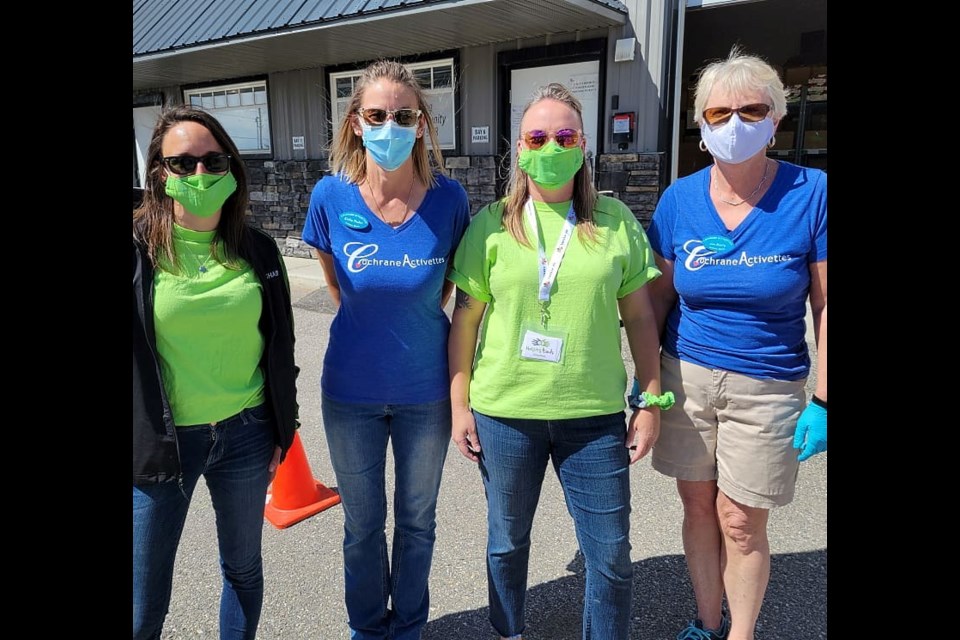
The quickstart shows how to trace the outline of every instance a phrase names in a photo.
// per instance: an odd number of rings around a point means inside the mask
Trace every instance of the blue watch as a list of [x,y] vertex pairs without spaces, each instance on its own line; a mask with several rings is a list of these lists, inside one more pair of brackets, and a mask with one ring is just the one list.
[[641,409],[647,406],[647,401],[639,391],[638,386],[634,386],[634,389],[628,397],[628,403],[631,409]]

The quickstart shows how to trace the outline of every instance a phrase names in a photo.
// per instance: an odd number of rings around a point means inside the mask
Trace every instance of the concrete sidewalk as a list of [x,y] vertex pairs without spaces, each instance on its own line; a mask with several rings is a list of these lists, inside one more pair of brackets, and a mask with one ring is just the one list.
[[325,281],[321,266],[318,259],[312,259],[284,256],[283,258],[291,286],[291,292],[294,301],[316,289],[325,289]]
[[321,266],[318,259],[284,256],[283,259],[290,279],[303,280],[309,282],[319,283],[320,287],[324,285],[324,278]]

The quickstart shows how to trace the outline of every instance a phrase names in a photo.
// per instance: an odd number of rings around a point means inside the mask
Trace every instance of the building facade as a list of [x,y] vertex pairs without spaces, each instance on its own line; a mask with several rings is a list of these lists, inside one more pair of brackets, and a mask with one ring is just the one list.
[[273,234],[286,255],[310,256],[300,237],[312,187],[326,173],[329,144],[357,78],[365,65],[378,58],[398,59],[409,67],[427,92],[449,174],[467,188],[473,212],[503,193],[522,110],[533,88],[554,80],[568,86],[583,103],[588,162],[592,163],[598,188],[623,200],[646,226],[661,192],[672,180],[705,165],[709,159],[695,149],[700,134],[692,127],[690,84],[702,62],[724,56],[735,43],[783,68],[787,82],[798,86],[795,110],[779,128],[791,130],[771,152],[792,161],[826,167],[826,0],[301,0],[293,3],[270,0],[134,0],[133,67],[134,188],[142,184],[144,154],[156,116],[164,106],[188,102],[207,108],[223,123],[240,148],[251,177],[251,214],[255,224]]

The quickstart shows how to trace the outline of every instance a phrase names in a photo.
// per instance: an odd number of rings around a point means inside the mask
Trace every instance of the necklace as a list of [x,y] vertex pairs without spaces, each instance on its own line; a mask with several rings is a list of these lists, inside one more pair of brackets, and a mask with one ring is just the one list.
[[378,214],[380,218],[384,223],[393,228],[396,228],[403,224],[410,212],[409,203],[416,180],[415,179],[411,181],[411,186],[405,201],[405,208],[403,216],[399,221],[393,222],[387,220],[384,215],[377,200],[373,191],[372,185],[368,180],[367,182],[370,193]]
[[212,244],[211,247],[208,251],[207,257],[201,262],[199,257],[192,251],[188,250],[184,252],[192,256],[194,260],[197,264],[199,273],[203,274],[208,271],[207,264],[212,258],[213,251],[212,250]]
[[208,254],[205,260],[201,263],[198,257],[194,254],[192,254],[199,265],[198,269],[200,273],[205,273],[208,271],[207,264],[212,257],[212,251],[208,253]]
[[766,181],[769,167],[769,163],[768,160],[765,164],[764,172],[760,182],[756,188],[746,197],[737,202],[726,200],[719,196],[719,190],[714,179],[712,182],[714,190],[718,193],[717,197],[720,202],[732,206],[739,206],[751,199],[758,193]]

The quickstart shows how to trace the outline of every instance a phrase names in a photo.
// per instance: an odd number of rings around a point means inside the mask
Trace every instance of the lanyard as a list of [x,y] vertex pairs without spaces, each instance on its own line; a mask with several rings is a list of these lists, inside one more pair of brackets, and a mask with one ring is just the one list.
[[545,328],[548,315],[546,307],[550,299],[550,292],[576,224],[576,216],[572,201],[567,216],[549,263],[546,258],[545,248],[540,239],[539,227],[532,199],[528,199],[525,205],[525,211],[529,225],[537,238],[538,254],[539,291],[538,296],[541,312],[541,323]]

